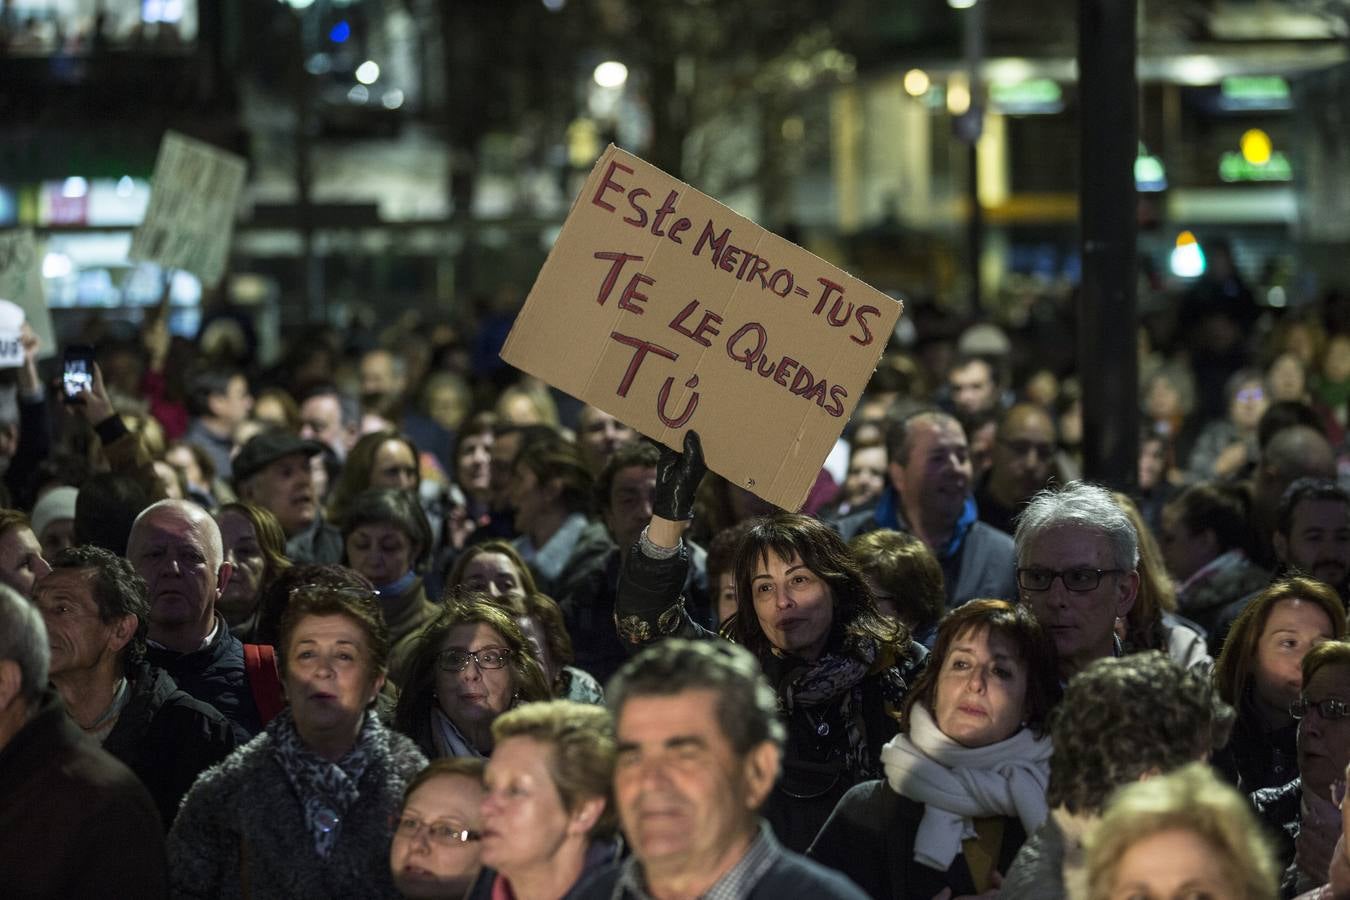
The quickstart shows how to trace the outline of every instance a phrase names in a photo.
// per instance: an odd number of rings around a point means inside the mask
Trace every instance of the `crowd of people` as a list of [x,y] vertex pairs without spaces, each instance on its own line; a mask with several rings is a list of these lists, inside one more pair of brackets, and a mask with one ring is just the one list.
[[918,345],[894,340],[801,510],[781,511],[706,469],[699,433],[686,431],[679,449],[653,444],[611,416],[504,368],[492,353],[504,323],[397,330],[366,346],[311,333],[277,367],[258,369],[240,321],[224,314],[195,343],[172,338],[153,314],[135,336],[104,335],[92,383],[67,401],[40,373],[38,339],[26,332],[23,363],[0,390],[0,825],[0,893],[15,897],[830,898],[1350,898],[1342,803],[1350,760],[1350,492],[1344,487],[1350,335],[1331,307],[1272,323],[1244,305],[1240,284],[1202,283],[1179,307],[1170,342],[1141,329],[1141,449],[1137,485],[1126,495],[1080,478],[1081,407],[1072,381],[988,324]]

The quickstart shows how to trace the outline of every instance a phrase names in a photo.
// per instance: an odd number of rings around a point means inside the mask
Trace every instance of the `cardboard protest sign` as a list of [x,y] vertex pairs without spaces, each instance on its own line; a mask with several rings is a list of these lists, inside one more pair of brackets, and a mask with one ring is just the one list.
[[[42,254],[32,231],[28,229],[0,232],[0,299],[8,300],[19,307],[40,340],[39,357],[45,359],[56,354],[56,344],[51,317],[46,303],[42,272]],[[20,358],[14,365],[22,364],[22,354]],[[16,333],[21,324],[12,329]],[[10,365],[0,362],[0,367]]]
[[152,261],[166,268],[179,268],[194,273],[208,288],[217,285],[224,273],[238,200],[244,184],[246,164],[242,158],[199,141],[168,130],[161,144],[154,171],[150,201],[142,224],[135,232],[129,256],[133,259]]
[[8,300],[0,299],[0,368],[17,368],[24,364],[24,355],[21,339],[22,329],[25,319],[25,314],[22,308]]
[[500,354],[505,361],[602,409],[646,435],[678,449],[688,428],[699,432],[710,469],[782,508],[796,510],[801,506],[876,365],[901,312],[901,304],[637,158],[611,145],[599,160],[581,192]]

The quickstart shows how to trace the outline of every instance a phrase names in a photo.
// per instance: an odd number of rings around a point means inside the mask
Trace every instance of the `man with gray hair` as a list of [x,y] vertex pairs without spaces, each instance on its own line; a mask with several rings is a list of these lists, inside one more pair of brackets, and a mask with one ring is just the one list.
[[246,743],[264,724],[254,690],[274,690],[275,675],[266,683],[252,684],[243,646],[214,607],[232,574],[232,565],[224,561],[222,539],[217,524],[203,508],[189,501],[163,500],[148,507],[135,520],[128,543],[128,559],[148,587],[150,605],[147,636],[149,664],[165,670],[184,692],[216,708],[232,725],[239,744]]
[[844,877],[781,847],[758,813],[777,781],[785,733],[773,692],[750,651],[726,642],[671,639],[652,645],[625,664],[608,686],[607,697],[616,721],[615,801],[633,856],[592,878],[581,893],[582,900],[644,900],[686,897],[778,898],[793,897],[860,899],[866,896]]
[[0,799],[0,834],[0,886],[7,897],[155,897],[167,894],[167,871],[160,816],[149,794],[132,772],[83,734],[67,715],[61,699],[47,684],[50,655],[48,634],[38,609],[6,585],[0,585]]
[[140,778],[158,805],[166,830],[173,821],[183,797],[201,772],[224,759],[237,746],[231,725],[217,710],[183,692],[168,674],[143,662],[146,646],[144,631],[149,609],[146,585],[127,560],[102,548],[86,545],[62,549],[51,561],[52,571],[36,583],[33,600],[47,624],[51,653],[50,676],[72,720]]
[[1116,619],[1125,617],[1133,606],[1140,586],[1138,536],[1131,521],[1105,488],[1077,480],[1058,490],[1047,490],[1037,493],[1019,517],[1016,532],[1017,582],[1022,602],[1029,606],[1056,643],[1061,681],[1065,681],[1097,659],[1122,655],[1122,646],[1114,628]]

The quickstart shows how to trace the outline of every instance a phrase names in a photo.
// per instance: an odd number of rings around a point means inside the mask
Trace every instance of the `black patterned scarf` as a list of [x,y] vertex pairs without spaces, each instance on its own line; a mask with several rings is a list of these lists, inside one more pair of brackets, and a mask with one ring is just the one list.
[[837,703],[846,729],[848,747],[845,760],[845,770],[856,780],[877,777],[881,766],[869,751],[862,711],[862,682],[870,674],[876,673],[883,698],[888,705],[898,708],[908,687],[885,650],[872,640],[849,635],[840,650],[824,653],[813,663],[799,667],[788,677],[779,694],[780,707],[788,718],[798,706],[809,709]]
[[337,841],[344,817],[360,797],[358,786],[365,770],[372,760],[387,757],[389,752],[388,734],[374,713],[366,713],[354,747],[338,763],[331,763],[315,754],[305,746],[296,728],[289,706],[269,723],[267,730],[272,739],[274,753],[301,803],[307,830],[313,839],[316,852],[322,858],[327,858]]

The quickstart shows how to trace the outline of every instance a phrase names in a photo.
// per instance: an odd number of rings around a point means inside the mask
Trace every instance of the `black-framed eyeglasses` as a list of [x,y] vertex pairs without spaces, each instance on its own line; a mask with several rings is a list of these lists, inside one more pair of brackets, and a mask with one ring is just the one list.
[[439,669],[446,672],[460,672],[466,669],[471,661],[481,668],[492,670],[501,669],[507,665],[511,656],[511,651],[506,648],[485,648],[478,651],[467,651],[456,649],[443,650],[436,656],[436,662]]
[[1017,569],[1017,580],[1020,587],[1025,590],[1037,592],[1049,590],[1056,578],[1060,578],[1067,591],[1079,593],[1095,590],[1099,585],[1103,576],[1110,574],[1122,574],[1125,570],[1119,568],[1106,570],[1083,567],[1079,567],[1062,570],[1029,567]]
[[1330,698],[1315,702],[1311,701],[1306,697],[1302,697],[1290,704],[1289,711],[1294,719],[1304,719],[1312,709],[1316,709],[1323,720],[1332,720],[1350,717],[1350,704],[1334,698]]
[[480,832],[466,829],[460,829],[451,823],[442,821],[425,823],[413,816],[393,816],[392,824],[395,835],[406,840],[413,840],[425,828],[431,841],[438,844],[451,845],[481,840],[482,836]]

